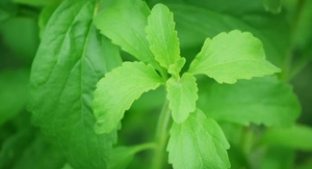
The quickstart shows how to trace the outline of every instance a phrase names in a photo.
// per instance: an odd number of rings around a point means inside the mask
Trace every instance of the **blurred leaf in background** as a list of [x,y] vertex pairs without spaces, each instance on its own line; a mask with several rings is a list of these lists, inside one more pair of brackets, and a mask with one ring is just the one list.
[[20,70],[16,69],[18,70],[9,70],[1,71],[0,74],[0,126],[1,126],[7,121],[12,119],[13,118],[25,108],[26,103],[28,95],[27,91],[28,77],[29,72],[30,71],[22,69]]

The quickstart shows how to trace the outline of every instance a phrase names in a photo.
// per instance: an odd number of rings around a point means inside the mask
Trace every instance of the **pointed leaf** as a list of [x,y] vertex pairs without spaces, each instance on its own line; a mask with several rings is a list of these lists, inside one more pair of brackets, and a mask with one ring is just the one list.
[[185,73],[178,82],[175,78],[171,78],[168,80],[166,85],[167,89],[167,97],[169,101],[169,106],[172,111],[172,115],[173,119],[176,123],[181,123],[185,121],[191,112],[195,111],[196,105],[196,101],[198,98],[197,91],[198,91],[195,77],[191,74],[189,73]]
[[250,79],[253,77],[259,77],[272,74],[280,71],[280,69],[276,67],[269,62],[265,60],[265,54],[260,40],[256,38],[251,34],[247,32],[243,33],[237,30],[235,30],[228,33],[221,33],[212,39],[207,38],[201,51],[196,57],[191,64],[189,72],[196,74],[204,74],[210,77],[215,79],[219,83],[235,83],[239,79]]
[[120,64],[120,58],[118,49],[96,31],[92,24],[92,20],[96,4],[96,0],[66,0],[58,7],[51,17],[46,26],[38,52],[32,66],[30,81],[31,99],[29,107],[31,112],[33,112],[33,119],[36,124],[40,126],[42,130],[51,142],[57,145],[59,149],[63,152],[70,164],[76,169],[84,169],[88,168],[97,169],[105,169],[107,157],[112,144],[117,139],[111,135],[98,135],[94,133],[93,126],[95,120],[92,114],[92,107],[93,93],[97,82],[104,74],[110,68]]
[[157,4],[152,8],[151,14],[148,18],[148,25],[146,28],[147,38],[150,44],[150,48],[154,55],[156,60],[160,63],[160,65],[168,69],[170,65],[174,64],[180,57],[179,40],[177,36],[177,31],[175,31],[175,25],[173,15],[170,11],[166,6],[161,4]]
[[106,74],[106,76],[99,81],[95,93],[95,98],[93,104],[94,113],[96,117],[97,121],[95,127],[96,133],[108,133],[115,129],[120,121],[123,117],[125,111],[129,109],[133,102],[140,97],[143,93],[157,88],[163,81],[152,67],[148,66],[141,62],[124,62],[123,65]]
[[170,134],[171,134],[169,142],[167,149],[169,152],[169,162],[172,163],[175,169],[196,169],[205,169],[220,168],[224,169],[230,167],[230,165],[226,149],[228,149],[229,145],[221,129],[215,120],[208,118],[198,109],[193,113],[191,113],[189,117],[185,122],[180,124],[174,123],[171,129]]
[[245,125],[249,125],[250,123],[263,124],[270,126],[289,126],[293,124],[299,116],[301,111],[299,102],[290,85],[278,81],[277,77],[265,77],[263,78],[255,78],[251,80],[242,80],[235,84],[231,85],[214,83],[209,86],[205,83],[200,86],[198,106],[210,117],[220,120],[233,122]]
[[97,14],[94,20],[94,24],[101,32],[101,33],[110,38],[112,42],[120,46],[125,51],[131,54],[138,59],[147,63],[151,63],[155,67],[159,66],[150,50],[146,35],[144,30],[147,24],[147,17],[150,13],[149,9],[145,3],[140,0],[133,0],[129,1],[119,0],[111,0],[109,1],[103,1],[103,7],[101,11]]

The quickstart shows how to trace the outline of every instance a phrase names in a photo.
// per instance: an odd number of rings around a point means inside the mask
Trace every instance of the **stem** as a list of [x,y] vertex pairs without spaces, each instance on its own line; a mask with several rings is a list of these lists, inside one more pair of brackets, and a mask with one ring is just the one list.
[[312,57],[312,52],[311,54],[309,53],[305,54],[303,54],[301,58],[293,67],[291,73],[290,71],[289,79],[291,80],[293,78],[303,69],[311,62],[312,59],[311,55]]
[[295,12],[295,14],[292,22],[290,36],[290,40],[289,49],[286,56],[285,60],[282,66],[283,66],[283,71],[281,75],[281,80],[286,82],[290,80],[292,75],[292,70],[293,55],[293,51],[295,47],[295,41],[296,33],[298,30],[299,25],[300,23],[300,19],[303,9],[304,5],[306,2],[306,0],[299,0],[296,7]]
[[167,100],[164,104],[159,118],[157,127],[156,132],[156,142],[157,146],[155,150],[155,153],[152,167],[150,168],[155,169],[162,169],[163,161],[163,155],[166,143],[169,136],[168,128],[170,121],[170,114],[169,103]]
[[244,127],[244,132],[242,138],[241,143],[243,150],[243,151],[247,157],[249,155],[253,146],[253,133],[250,127],[246,127],[245,129]]
[[143,143],[145,144],[141,144],[136,146],[135,147],[134,151],[137,152],[139,152],[144,150],[153,149],[154,149],[158,146],[154,143]]

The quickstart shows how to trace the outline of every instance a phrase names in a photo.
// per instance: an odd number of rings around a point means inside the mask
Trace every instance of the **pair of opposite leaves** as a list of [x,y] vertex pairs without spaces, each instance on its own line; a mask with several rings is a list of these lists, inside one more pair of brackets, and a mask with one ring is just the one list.
[[[150,50],[161,67],[165,68],[172,77],[167,79],[158,75],[156,71],[157,67],[140,62],[124,62],[123,65],[106,74],[97,85],[93,107],[97,122],[95,127],[96,133],[108,133],[116,128],[123,116],[125,111],[129,109],[134,100],[138,99],[142,93],[155,89],[161,85],[166,83],[167,93],[167,97],[172,114],[173,120],[177,123],[181,123],[185,121],[190,113],[196,110],[197,90],[196,78],[192,75],[203,74],[215,79],[218,83],[235,83],[237,79],[248,79],[272,74],[281,71],[265,59],[265,55],[261,41],[256,38],[251,34],[246,32],[243,33],[237,30],[232,31],[228,33],[221,33],[212,39],[207,38],[200,52],[191,63],[189,70],[180,77],[179,74],[185,63],[185,59],[180,56],[179,42],[173,19],[173,15],[165,5],[157,4],[152,10],[147,22],[146,33],[146,37],[149,44]],[[95,20],[95,24],[102,33],[112,39],[116,42],[115,37],[110,37],[107,29],[103,28],[103,21],[100,15],[105,15],[105,11],[102,11]]]
[[[125,39],[130,35],[123,37],[116,34],[105,20],[109,18],[104,16],[110,11],[103,10],[95,20],[96,27],[105,35],[125,50],[144,62],[124,62],[121,66],[114,69],[98,82],[94,97],[93,107],[95,116],[97,120],[95,127],[96,133],[108,133],[116,129],[126,110],[129,109],[133,102],[137,99],[145,92],[156,89],[161,85],[165,85],[167,90],[167,98],[169,102],[169,106],[174,123],[171,129],[171,136],[168,144],[169,158],[169,162],[173,164],[174,168],[200,168],[203,166],[210,168],[229,168],[230,165],[226,150],[230,147],[221,129],[213,119],[207,118],[205,114],[200,110],[196,108],[196,100],[198,99],[196,78],[193,76],[199,74],[204,74],[220,83],[235,83],[237,79],[247,79],[271,74],[281,71],[266,60],[261,41],[254,37],[249,33],[243,33],[237,30],[232,31],[228,33],[221,33],[212,39],[207,38],[200,52],[191,63],[189,70],[180,77],[180,72],[186,61],[185,58],[180,57],[179,41],[175,27],[173,15],[166,6],[159,4],[154,6],[147,20],[147,27],[138,29],[145,29],[146,35],[138,42],[147,42],[137,46],[142,47],[143,54],[145,50],[153,54],[153,60],[138,55],[138,49]],[[163,68],[172,76],[168,78],[161,73]],[[138,38],[141,32],[134,34],[133,38]],[[149,48],[144,50],[146,43]],[[185,152],[189,154],[180,156]],[[156,71],[160,72],[160,76]]]

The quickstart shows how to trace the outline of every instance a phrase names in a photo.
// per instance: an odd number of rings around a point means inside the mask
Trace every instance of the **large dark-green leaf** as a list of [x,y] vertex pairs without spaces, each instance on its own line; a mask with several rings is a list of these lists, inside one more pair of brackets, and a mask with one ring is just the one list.
[[266,77],[264,78],[255,78],[251,80],[240,80],[237,84],[229,85],[223,85],[215,83],[210,86],[205,84],[206,88],[200,85],[199,98],[198,106],[204,110],[207,116],[215,118],[219,120],[223,120],[237,123],[247,125],[251,122],[259,124],[260,123],[271,126],[291,126],[299,116],[300,112],[300,107],[299,102],[294,94],[290,85],[280,82],[274,77]]
[[49,139],[60,148],[72,166],[77,169],[84,169],[88,168],[97,169],[101,169],[106,168],[106,160],[112,144],[115,140],[114,134],[106,135],[96,135],[93,129],[93,125],[95,121],[92,111],[91,105],[96,83],[106,72],[120,63],[119,53],[116,47],[98,33],[92,25],[92,19],[96,5],[94,0],[68,0],[63,2],[51,17],[45,29],[40,46],[32,66],[30,83],[31,93],[31,100],[30,109],[33,113],[34,122],[42,128],[42,130]]
[[[0,169],[44,169],[59,169],[65,162],[64,158],[54,147],[47,143],[45,139],[40,135],[38,134],[38,130],[24,123],[23,128],[19,130],[14,134],[8,137],[3,143],[1,147],[0,154]],[[30,119],[26,117],[21,115],[21,119],[26,121]]]
[[[260,39],[263,43],[266,54],[269,61],[278,66],[280,66],[285,56],[289,42],[289,34],[285,20],[282,15],[272,15],[264,11],[258,10],[263,8],[261,2],[252,2],[244,0],[240,0],[239,2],[229,0],[215,1],[209,0],[211,1],[192,1],[189,5],[177,4],[169,5],[170,9],[174,14],[176,24],[177,24],[176,28],[179,33],[179,38],[181,43],[181,47],[200,46],[208,36],[211,38],[222,32],[228,32],[235,29],[250,32]],[[191,5],[196,5],[196,7]]]

